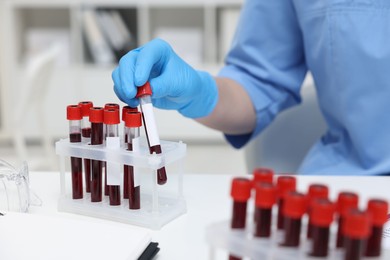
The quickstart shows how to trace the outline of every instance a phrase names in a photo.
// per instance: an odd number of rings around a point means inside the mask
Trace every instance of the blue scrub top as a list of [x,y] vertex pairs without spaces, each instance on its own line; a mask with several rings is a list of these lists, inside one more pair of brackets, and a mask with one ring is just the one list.
[[302,174],[333,174],[353,175],[382,174],[390,172],[390,0],[247,0],[243,7],[240,19],[230,52],[226,58],[226,65],[221,71],[219,76],[231,78],[241,84],[247,91],[254,105],[257,117],[255,131],[246,135],[226,135],[227,140],[236,148],[242,147],[269,125],[277,114],[283,110],[301,102],[300,88],[307,71],[311,71],[315,82],[320,107],[328,126],[327,132],[316,143],[308,153],[299,170]]

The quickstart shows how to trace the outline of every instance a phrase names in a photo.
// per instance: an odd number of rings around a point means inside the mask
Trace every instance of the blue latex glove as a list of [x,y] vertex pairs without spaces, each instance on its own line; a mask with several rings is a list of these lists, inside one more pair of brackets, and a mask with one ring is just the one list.
[[131,51],[122,57],[117,68],[113,71],[112,76],[114,83],[114,90],[119,99],[124,102],[133,107],[138,105],[138,99],[135,99],[136,92],[136,87],[144,85],[149,80],[153,92],[152,101],[154,106],[163,109],[170,109],[177,110],[183,115],[190,118],[197,118],[207,116],[213,111],[218,99],[218,92],[215,80],[209,73],[195,70],[185,62],[176,54],[168,43],[160,39],[155,39],[141,47]]

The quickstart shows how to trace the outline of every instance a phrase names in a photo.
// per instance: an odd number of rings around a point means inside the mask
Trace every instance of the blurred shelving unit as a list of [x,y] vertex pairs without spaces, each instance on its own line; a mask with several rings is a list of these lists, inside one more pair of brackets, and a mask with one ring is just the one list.
[[[8,138],[12,133],[12,106],[21,91],[18,81],[23,74],[25,61],[34,50],[34,47],[43,47],[53,41],[59,42],[64,49],[54,72],[45,103],[47,113],[43,116],[50,119],[50,131],[55,139],[66,135],[67,125],[65,118],[65,105],[82,100],[93,100],[99,105],[109,102],[119,102],[112,89],[111,72],[116,65],[115,62],[103,65],[96,64],[92,59],[84,33],[83,24],[83,10],[90,8],[97,10],[115,11],[119,13],[127,28],[131,33],[137,47],[156,37],[160,37],[172,43],[177,52],[196,68],[216,74],[221,66],[224,54],[230,43],[240,8],[244,0],[112,0],[91,0],[87,1],[73,0],[0,0],[0,104],[0,138]],[[223,139],[220,133],[206,128],[189,119],[184,118],[176,112],[156,110],[159,130],[162,139],[183,140],[210,142],[219,142]],[[25,111],[29,134],[32,138],[38,134],[34,116]]]

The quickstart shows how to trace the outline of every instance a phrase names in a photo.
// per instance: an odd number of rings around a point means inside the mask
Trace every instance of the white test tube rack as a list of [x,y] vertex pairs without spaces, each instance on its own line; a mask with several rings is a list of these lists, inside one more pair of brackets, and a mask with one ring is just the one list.
[[[254,259],[281,260],[344,260],[344,251],[335,247],[336,236],[337,232],[336,225],[332,224],[330,233],[328,257],[315,257],[310,255],[312,243],[306,238],[307,226],[308,221],[306,215],[302,220],[302,229],[299,247],[285,247],[280,245],[284,239],[284,231],[277,230],[276,225],[276,214],[273,215],[273,224],[271,237],[267,238],[262,238],[254,237],[254,233],[255,227],[253,223],[253,215],[251,214],[247,219],[247,227],[244,229],[231,229],[230,224],[230,220],[221,221],[210,225],[206,228],[206,240],[209,246],[209,260],[213,260],[217,259],[217,251],[222,250],[238,257]],[[382,248],[381,256],[377,257],[362,257],[362,260],[386,260],[390,259],[390,250]]]
[[[136,153],[127,150],[123,147],[117,150],[112,150],[106,149],[105,145],[90,145],[84,142],[78,143],[72,143],[67,139],[62,139],[56,142],[56,154],[60,156],[60,196],[58,206],[58,210],[60,211],[84,215],[136,225],[154,229],[159,229],[163,226],[186,212],[186,203],[183,194],[183,165],[186,152],[186,145],[181,142],[177,142],[161,141],[163,154],[149,154],[149,149],[145,138],[141,138],[140,147],[140,151]],[[135,210],[129,209],[128,200],[121,199],[121,206],[110,206],[108,196],[102,195],[103,199],[102,202],[91,202],[90,197],[90,193],[85,193],[85,182],[83,193],[84,195],[82,199],[72,199],[71,183],[70,172],[66,172],[65,167],[65,160],[71,157],[75,157],[87,159],[118,163],[122,165],[128,165],[138,168],[143,168],[147,170],[147,174],[152,186],[151,194],[144,193],[141,185],[141,209]],[[167,166],[177,162],[176,173],[168,172],[168,181],[164,186],[172,184],[177,185],[175,192],[166,194],[160,194],[157,182],[157,177],[156,170],[162,167]],[[84,171],[83,173],[83,183],[84,181]]]

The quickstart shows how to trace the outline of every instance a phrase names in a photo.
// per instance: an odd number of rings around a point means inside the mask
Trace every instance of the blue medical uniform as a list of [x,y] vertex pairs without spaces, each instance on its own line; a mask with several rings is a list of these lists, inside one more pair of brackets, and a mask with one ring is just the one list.
[[312,74],[316,85],[319,105],[329,128],[308,153],[299,169],[299,173],[308,174],[366,175],[371,174],[382,174],[390,172],[390,1],[384,0],[247,0],[244,5],[232,47],[226,59],[226,65],[218,75],[230,78],[241,84],[248,93],[254,105],[257,117],[255,131],[246,135],[226,135],[227,140],[236,148],[242,147],[271,123],[275,116],[283,110],[301,102],[300,87],[308,69]]

